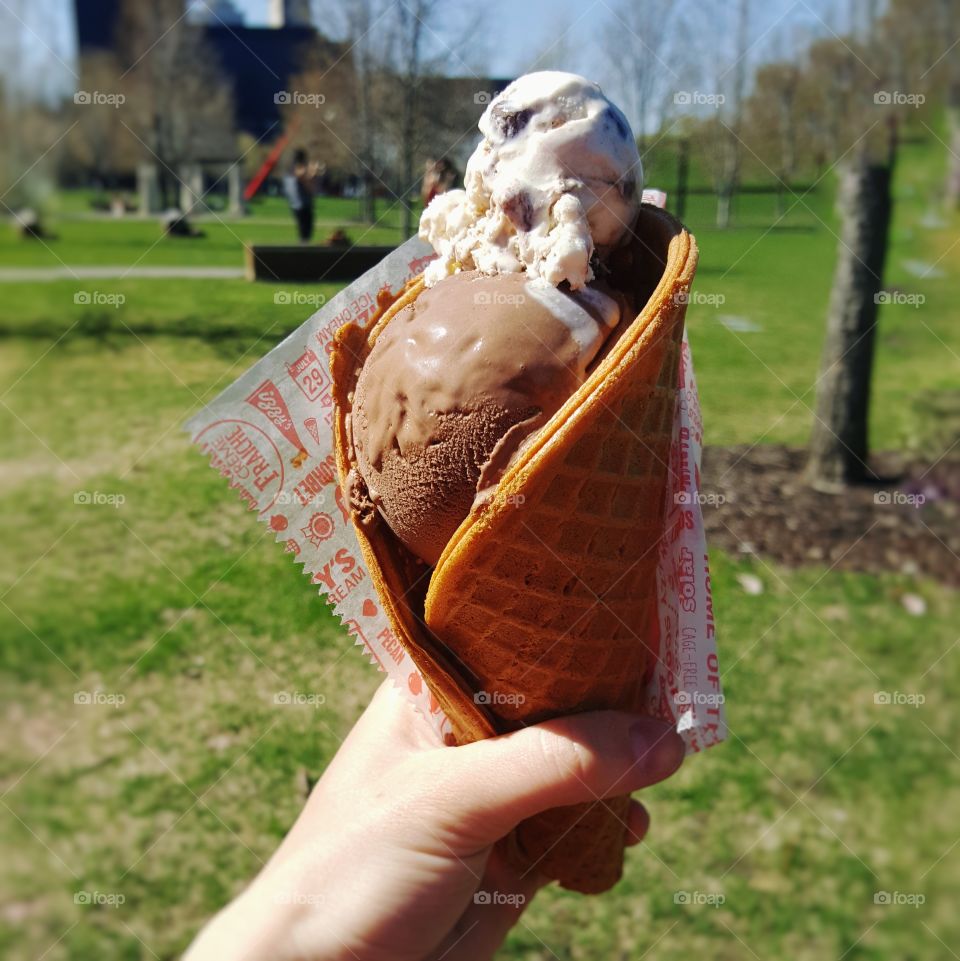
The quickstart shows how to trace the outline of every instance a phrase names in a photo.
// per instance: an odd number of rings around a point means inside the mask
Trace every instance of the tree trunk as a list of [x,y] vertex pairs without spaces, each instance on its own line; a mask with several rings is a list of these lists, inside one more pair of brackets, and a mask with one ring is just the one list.
[[948,160],[948,171],[945,198],[948,209],[953,210],[960,209],[960,89],[957,89],[951,97],[951,102],[948,106],[947,112],[949,135]]
[[892,164],[878,165],[862,156],[841,171],[838,200],[841,218],[841,238],[829,307],[826,336],[817,391],[817,409],[811,437],[807,478],[813,485],[827,490],[868,478],[868,417],[878,299],[882,282],[892,208],[891,189]]
[[677,219],[683,221],[685,214],[688,187],[689,167],[689,139],[684,138],[679,141],[677,163],[677,178],[675,212]]
[[727,229],[730,223],[731,209],[731,204],[733,193],[733,186],[729,183],[725,183],[718,192],[717,197],[716,224],[719,229]]

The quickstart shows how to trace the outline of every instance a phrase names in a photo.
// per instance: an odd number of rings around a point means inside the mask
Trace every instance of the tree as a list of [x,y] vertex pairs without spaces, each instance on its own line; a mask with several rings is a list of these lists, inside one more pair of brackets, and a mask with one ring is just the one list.
[[755,89],[745,108],[747,129],[745,136],[753,151],[761,157],[777,177],[777,216],[782,217],[785,211],[785,196],[791,180],[795,177],[799,161],[797,96],[802,72],[797,64],[789,62],[776,62],[759,67],[755,79]]
[[663,89],[664,72],[674,76],[665,44],[671,28],[673,3],[669,0],[622,0],[612,10],[612,18],[605,30],[607,41],[606,48],[623,51],[617,59],[616,69],[613,73],[611,93],[618,95],[618,100],[632,124],[642,153],[648,130],[658,130],[663,120]]
[[717,227],[726,229],[730,223],[733,197],[739,185],[742,159],[742,137],[743,107],[746,83],[749,30],[749,9],[748,0],[738,0],[735,61],[727,70],[733,74],[730,108],[726,110],[726,100],[721,106],[721,116],[720,159],[717,198]]
[[[872,97],[864,96],[852,111],[853,128],[844,134],[855,139],[840,167],[838,194],[841,231],[837,262],[828,310],[827,327],[817,388],[816,415],[812,430],[806,476],[814,486],[829,489],[864,480],[869,476],[868,455],[869,410],[876,326],[893,205],[891,188],[897,145],[897,113],[888,113],[878,135],[876,131],[881,122],[875,111],[891,107],[889,92],[882,88],[899,67],[894,64],[885,78],[878,70],[883,60],[888,71],[892,67],[884,57],[880,31],[874,21],[863,49],[873,68],[864,60],[864,65],[875,80]],[[882,136],[889,137],[884,151]]]
[[[132,170],[135,165],[136,143],[124,121],[125,105],[80,103],[74,105],[73,114],[74,123],[68,135],[68,144],[73,161],[94,176],[103,187],[110,186],[119,170]],[[124,87],[121,77],[122,72],[114,55],[106,51],[83,55],[80,62],[80,81],[83,91],[119,95]]]
[[395,52],[401,98],[402,123],[400,146],[400,196],[403,211],[402,230],[404,237],[414,234],[413,219],[413,192],[419,181],[415,174],[418,149],[418,120],[420,92],[424,75],[424,34],[426,22],[432,15],[438,0],[397,0],[397,13],[398,27]]
[[180,167],[183,163],[208,159],[225,159],[225,154],[236,152],[233,118],[232,94],[202,33],[184,17],[182,0],[153,0],[149,4],[136,0],[122,0],[119,21],[119,45],[125,70],[122,76],[131,121],[129,127],[150,159],[157,161],[160,191],[165,205],[175,204]]
[[855,159],[844,164],[840,174],[838,200],[842,225],[836,269],[828,311],[827,332],[823,351],[807,474],[813,485],[828,488],[863,480],[868,476],[868,420],[878,299],[882,284],[892,206],[890,188],[892,165],[872,163],[863,151]]
[[383,182],[383,161],[378,132],[384,127],[385,115],[391,104],[385,79],[388,52],[384,39],[388,34],[388,30],[379,28],[388,13],[387,0],[351,0],[334,5],[341,15],[341,28],[350,50],[354,88],[352,100],[355,107],[350,140],[362,187],[361,195],[362,217],[367,224],[376,223],[376,197],[378,189]]

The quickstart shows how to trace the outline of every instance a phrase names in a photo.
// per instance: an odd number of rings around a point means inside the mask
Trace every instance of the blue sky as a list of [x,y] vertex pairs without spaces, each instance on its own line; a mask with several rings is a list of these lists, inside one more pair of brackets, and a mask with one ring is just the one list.
[[[616,63],[606,46],[614,9],[625,0],[484,0],[490,29],[485,36],[468,45],[467,62],[452,61],[450,73],[512,76],[530,68],[537,56],[567,31],[568,39],[554,46],[551,67],[565,66],[608,84]],[[25,38],[21,58],[24,62],[21,77],[34,91],[71,88],[73,63],[72,0],[4,0],[0,5],[0,71],[12,61],[4,51],[17,13],[22,20],[21,33]],[[826,32],[831,27],[842,29],[852,0],[751,0],[751,32],[755,45],[750,59],[755,66],[784,33],[799,36]],[[716,27],[708,24],[707,8],[717,9],[711,0],[677,0],[672,9],[685,11],[690,30],[708,50],[725,38],[716,36]],[[465,5],[457,0],[442,0],[435,49],[463,31]],[[266,22],[268,0],[234,0],[251,25]],[[324,0],[317,8],[336,9],[336,0]],[[726,7],[734,8],[733,0],[727,0]]]

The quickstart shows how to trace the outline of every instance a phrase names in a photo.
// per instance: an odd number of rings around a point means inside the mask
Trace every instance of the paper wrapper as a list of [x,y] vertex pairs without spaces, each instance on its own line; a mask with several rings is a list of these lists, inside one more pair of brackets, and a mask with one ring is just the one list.
[[[257,517],[275,532],[276,539],[310,577],[361,648],[413,701],[442,737],[451,731],[450,724],[391,629],[364,565],[337,479],[332,430],[333,412],[328,354],[334,333],[347,321],[365,325],[376,312],[378,291],[397,291],[434,258],[430,247],[414,238],[387,256],[379,265],[348,286],[186,424],[194,442]],[[700,504],[701,417],[689,348],[684,339],[671,453],[666,535],[661,542],[658,571],[660,654],[647,684],[649,712],[675,723],[691,751],[698,751],[725,738],[724,708],[719,676],[706,546]]]

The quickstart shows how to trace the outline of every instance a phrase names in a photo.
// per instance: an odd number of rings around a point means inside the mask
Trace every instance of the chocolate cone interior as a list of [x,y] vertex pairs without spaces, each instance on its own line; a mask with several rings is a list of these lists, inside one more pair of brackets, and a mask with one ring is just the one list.
[[[492,499],[470,514],[459,527],[432,571],[412,556],[383,523],[356,524],[362,553],[395,632],[451,721],[459,744],[550,717],[595,708],[639,708],[643,679],[657,653],[656,568],[686,295],[698,261],[695,242],[676,220],[657,208],[643,207],[630,242],[610,262],[612,286],[631,293],[642,310],[619,324],[587,379],[533,439],[500,480]],[[625,831],[625,798],[551,812],[524,823],[509,840],[507,850],[516,865],[541,872],[576,890],[595,893],[613,885],[621,873]],[[351,470],[350,407],[352,386],[380,330],[424,288],[414,281],[367,331],[348,325],[337,334],[331,359],[334,383],[336,450],[342,484]]]

